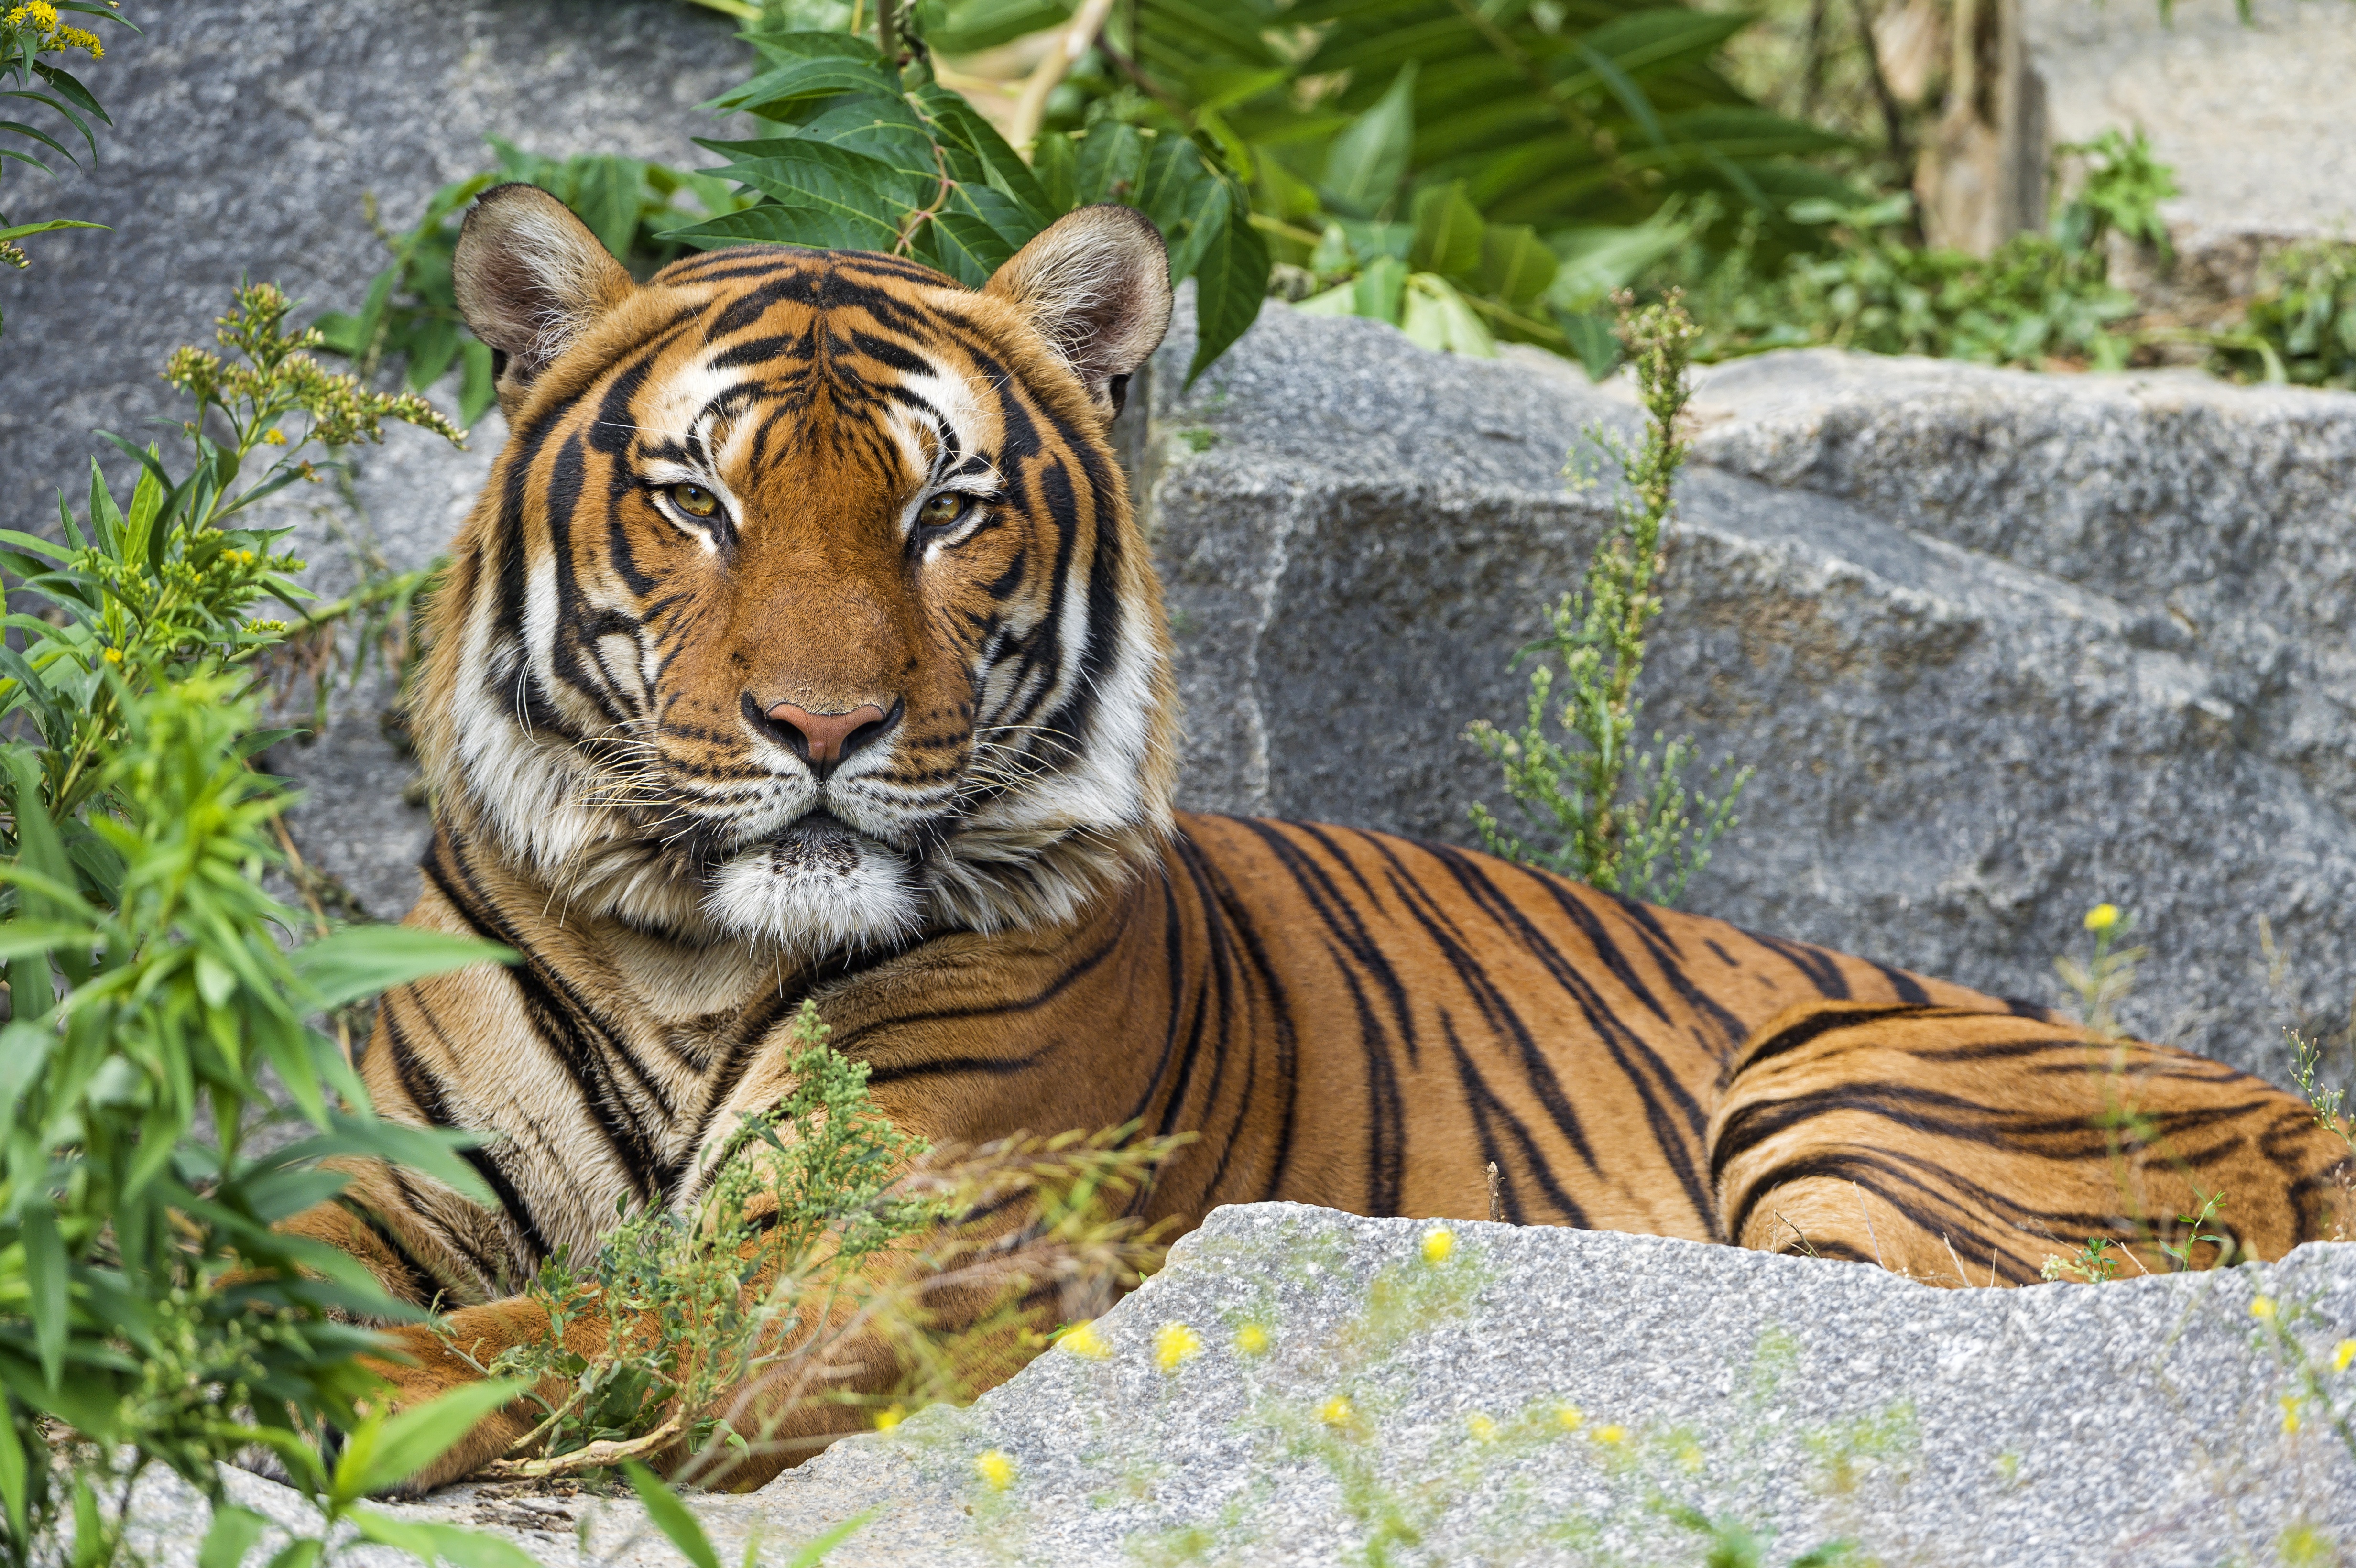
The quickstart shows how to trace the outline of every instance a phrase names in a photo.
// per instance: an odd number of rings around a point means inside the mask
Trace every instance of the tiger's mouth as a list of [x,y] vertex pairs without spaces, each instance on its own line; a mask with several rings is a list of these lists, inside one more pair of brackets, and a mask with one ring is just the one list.
[[905,854],[821,808],[807,813],[767,839],[741,848],[712,867],[702,905],[707,917],[732,932],[812,954],[887,945],[913,934],[923,922],[924,898],[916,868]]

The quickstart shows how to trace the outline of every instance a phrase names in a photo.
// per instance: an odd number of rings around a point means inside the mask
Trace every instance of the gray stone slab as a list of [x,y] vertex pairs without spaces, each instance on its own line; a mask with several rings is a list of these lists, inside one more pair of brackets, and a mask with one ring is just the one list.
[[[2298,1541],[2346,1541],[2356,1529],[2356,1467],[2341,1430],[2356,1379],[2335,1369],[2335,1346],[2356,1330],[2356,1249],[2316,1243],[2275,1264],[2090,1285],[1938,1290],[1862,1265],[1600,1232],[1458,1223],[1446,1258],[1428,1262],[1426,1221],[1360,1219],[1297,1205],[1223,1208],[1173,1249],[1167,1267],[1096,1324],[1101,1360],[1058,1349],[969,1409],[920,1412],[892,1433],[850,1439],[754,1494],[699,1504],[723,1562],[757,1533],[768,1562],[851,1517],[873,1516],[830,1563],[1699,1563],[1707,1544],[1676,1509],[1772,1537],[1770,1563],[1844,1540],[1867,1562],[1991,1565],[2132,1563],[2142,1568],[2289,1560]],[[461,1487],[403,1512],[501,1529],[553,1568],[679,1562],[630,1504],[550,1503],[546,1524]],[[184,1568],[197,1536],[181,1510],[154,1504],[157,1568]],[[1200,1348],[1165,1366],[1160,1349],[1175,1325]]]
[[2333,0],[2251,0],[2246,26],[2231,0],[2186,0],[2167,8],[2141,0],[2039,0],[2018,6],[2029,66],[2042,79],[2045,119],[2051,143],[2083,143],[2108,130],[2145,130],[2158,158],[2176,168],[2180,195],[2161,208],[2195,269],[2215,271],[2218,293],[2246,292],[2259,249],[2240,242],[2346,232],[2356,219],[2356,11]]
[[[2104,899],[2139,912],[2153,951],[2130,1021],[2143,1030],[2281,1077],[2284,1021],[2344,1017],[2351,952],[2336,912],[2356,889],[2349,740],[2351,497],[2356,497],[2356,397],[2230,387],[2178,373],[2064,379],[1808,350],[1708,372],[1645,684],[1646,723],[1758,767],[1738,829],[1687,893],[1687,906],[2007,994],[2055,1000],[2051,958],[2083,940],[2078,916]],[[1495,795],[1496,772],[1462,736],[1471,719],[1519,720],[1526,684],[1505,662],[1541,626],[1540,607],[1576,581],[1608,517],[1606,495],[1567,488],[1562,460],[1599,419],[1626,429],[1633,411],[1556,362],[1456,360],[1425,354],[1377,323],[1314,320],[1272,306],[1238,349],[1183,394],[1183,321],[1162,364],[1151,518],[1179,636],[1187,737],[1183,805],[1372,825],[1469,843],[1466,804]],[[2263,915],[2286,961],[2276,984],[2256,927]]]

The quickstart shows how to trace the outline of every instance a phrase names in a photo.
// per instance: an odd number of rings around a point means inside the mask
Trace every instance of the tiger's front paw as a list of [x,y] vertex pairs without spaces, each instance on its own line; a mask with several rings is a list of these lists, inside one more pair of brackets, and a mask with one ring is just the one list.
[[[368,1406],[368,1413],[395,1416],[456,1392],[482,1385],[487,1381],[481,1368],[514,1341],[504,1335],[467,1334],[464,1318],[485,1308],[456,1314],[442,1329],[409,1325],[385,1330],[387,1354],[364,1358],[364,1364],[390,1386]],[[425,1448],[415,1468],[402,1466],[396,1476],[379,1477],[371,1489],[389,1496],[413,1497],[472,1474],[504,1455],[534,1428],[536,1407],[527,1399],[494,1406],[460,1433],[443,1434],[456,1439],[435,1454]],[[343,1435],[330,1433],[330,1441],[341,1447]],[[377,1464],[395,1456],[376,1456]]]

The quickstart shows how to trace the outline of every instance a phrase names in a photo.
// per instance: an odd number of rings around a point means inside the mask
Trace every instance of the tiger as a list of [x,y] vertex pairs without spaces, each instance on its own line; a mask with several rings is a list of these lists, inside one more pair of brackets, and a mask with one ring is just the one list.
[[[2039,1007],[1625,897],[1468,849],[1353,828],[1177,811],[1180,729],[1169,621],[1108,430],[1173,309],[1162,237],[1130,208],[1084,207],[1042,230],[976,290],[900,256],[747,243],[679,260],[638,283],[553,196],[513,184],[484,192],[463,220],[453,279],[469,328],[492,348],[508,437],[431,603],[414,726],[435,818],[410,926],[497,944],[516,955],[398,986],[382,997],[359,1071],[380,1116],[468,1134],[488,1207],[412,1168],[359,1161],[342,1194],[290,1223],[356,1257],[397,1301],[442,1317],[385,1325],[386,1403],[413,1406],[552,1332],[522,1282],[554,1256],[588,1257],[630,1208],[692,1205],[715,1179],[736,1131],[791,1093],[789,1028],[809,1003],[894,1125],[937,1147],[979,1147],[1026,1130],[1125,1127],[1186,1136],[1140,1198],[1139,1218],[1183,1233],[1217,1205],[1279,1200],[1361,1213],[1606,1229],[1871,1264],[1935,1286],[2022,1285],[2094,1236],[2144,1270],[2280,1253],[2338,1230],[2349,1180],[2348,1147],[2299,1100],[2251,1076],[2159,1045],[2104,1038]],[[537,1412],[519,1401],[409,1479],[420,1489],[470,1473],[530,1435]],[[733,1478],[754,1485],[859,1417],[820,1401]],[[563,1328],[584,1356],[634,1328],[583,1314]]]

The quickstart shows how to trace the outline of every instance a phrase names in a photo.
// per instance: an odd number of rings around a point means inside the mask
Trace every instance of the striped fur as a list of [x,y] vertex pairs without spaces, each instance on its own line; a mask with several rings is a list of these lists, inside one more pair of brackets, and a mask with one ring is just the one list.
[[[478,1363],[549,1326],[511,1287],[560,1249],[592,1250],[622,1201],[691,1202],[739,1119],[782,1097],[785,1020],[812,998],[896,1125],[939,1146],[1125,1123],[1201,1135],[1162,1168],[1143,1211],[1185,1229],[1216,1204],[1280,1198],[1379,1215],[1483,1217],[1494,1161],[1507,1218],[1876,1259],[1933,1281],[2029,1278],[2046,1252],[2180,1211],[2191,1181],[2228,1186],[2238,1240],[2265,1254],[2317,1233],[2331,1216],[2336,1150],[2286,1095],[2159,1047],[2118,1047],[2148,1136],[2121,1156],[2093,1126],[2087,1046],[2040,1010],[1697,916],[1648,907],[1473,853],[1343,828],[1173,814],[1175,714],[1160,595],[1104,433],[1123,379],[1160,334],[1167,284],[1129,217],[1076,214],[977,293],[895,259],[747,247],[689,260],[634,287],[530,197],[496,194],[461,288],[510,290],[471,316],[513,344],[502,386],[512,433],[436,602],[421,728],[438,817],[412,925],[502,942],[524,961],[434,977],[387,995],[362,1072],[384,1115],[488,1135],[469,1157],[500,1201],[487,1211],[411,1171],[363,1167],[344,1199],[296,1221],[359,1255],[404,1300],[454,1306],[448,1326]],[[872,704],[894,722],[830,773],[799,754],[762,715],[777,700],[829,715]],[[403,1401],[477,1374],[429,1333],[404,1328]],[[493,1418],[421,1481],[470,1469],[527,1429],[517,1412]],[[971,503],[937,534],[916,521],[943,493]],[[691,482],[722,504],[700,519],[666,499]],[[616,1325],[573,1323],[584,1352]]]

